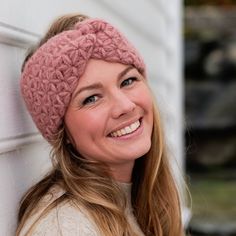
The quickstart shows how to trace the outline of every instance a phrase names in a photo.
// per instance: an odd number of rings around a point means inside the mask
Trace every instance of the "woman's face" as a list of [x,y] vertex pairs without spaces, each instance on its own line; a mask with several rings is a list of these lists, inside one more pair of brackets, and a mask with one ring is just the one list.
[[105,162],[111,169],[112,173],[117,180],[124,180],[121,176],[130,176],[135,160],[148,152],[151,145],[151,138],[153,123],[153,106],[151,96],[145,80],[141,74],[134,67],[117,63],[112,63],[101,60],[90,59],[88,63],[84,74],[79,80],[78,86],[72,96],[71,102],[65,116],[65,123],[70,136],[78,152],[86,159]]

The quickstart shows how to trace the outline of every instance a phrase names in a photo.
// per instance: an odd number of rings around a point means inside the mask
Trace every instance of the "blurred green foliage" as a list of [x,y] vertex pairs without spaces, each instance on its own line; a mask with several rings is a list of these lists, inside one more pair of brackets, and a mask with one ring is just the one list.
[[193,219],[196,221],[205,221],[209,222],[213,224],[224,224],[227,222],[236,222],[236,179],[226,180],[222,180],[215,178],[216,179],[211,178],[193,177],[193,181],[191,181],[190,190],[193,199],[193,204],[192,208],[193,214]]

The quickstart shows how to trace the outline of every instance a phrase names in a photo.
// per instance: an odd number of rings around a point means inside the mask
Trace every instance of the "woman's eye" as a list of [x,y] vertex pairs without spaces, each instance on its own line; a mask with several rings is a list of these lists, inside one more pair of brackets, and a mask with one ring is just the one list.
[[121,83],[121,87],[127,86],[132,84],[133,82],[137,80],[137,78],[135,77],[131,77],[125,80]]
[[92,104],[90,103],[95,103],[97,101],[98,97],[97,95],[93,95],[88,97],[83,101],[83,105]]

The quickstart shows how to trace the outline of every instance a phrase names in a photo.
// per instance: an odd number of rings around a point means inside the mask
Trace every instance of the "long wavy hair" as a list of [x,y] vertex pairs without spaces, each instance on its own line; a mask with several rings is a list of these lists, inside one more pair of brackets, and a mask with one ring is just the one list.
[[[76,206],[86,209],[96,224],[98,229],[102,235],[109,236],[136,236],[124,215],[126,200],[124,194],[121,190],[119,184],[114,181],[111,177],[108,166],[103,163],[86,160],[77,153],[72,146],[67,143],[68,138],[65,126],[63,123],[56,138],[52,143],[52,149],[51,153],[53,168],[41,181],[34,186],[30,188],[22,199],[18,216],[18,224],[16,235],[19,235],[21,230],[29,217],[36,212],[39,207],[38,203],[50,190],[54,185],[59,185],[65,190],[64,194],[54,201],[42,212],[40,216],[29,229],[26,235],[30,235],[39,220],[51,210],[59,204],[66,201],[71,201]],[[176,185],[171,173],[168,161],[168,157],[158,110],[154,103],[154,118],[151,145],[149,152],[135,161],[132,176],[132,187],[131,198],[135,216],[140,227],[146,236],[180,236],[184,235],[181,219],[180,201]],[[54,22],[49,30],[37,46],[31,50],[25,60],[25,62],[33,55],[34,51],[51,37],[65,30],[73,28],[74,24],[89,17],[79,14],[62,16]]]

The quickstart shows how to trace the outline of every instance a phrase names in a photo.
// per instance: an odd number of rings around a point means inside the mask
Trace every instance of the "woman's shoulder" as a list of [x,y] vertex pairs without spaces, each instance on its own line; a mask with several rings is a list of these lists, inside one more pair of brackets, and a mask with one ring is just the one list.
[[[83,209],[78,207],[71,201],[64,201],[58,204],[47,212],[47,213],[40,218],[39,217],[49,204],[63,195],[65,191],[59,187],[55,187],[51,189],[49,194],[45,196],[40,204],[40,209],[33,215],[27,220],[19,236],[23,236],[27,235],[26,233],[35,222],[36,222],[29,235],[32,236],[56,236],[60,235],[67,236],[95,236],[99,235],[98,231],[93,221],[87,212]],[[38,217],[40,219],[37,221]]]

